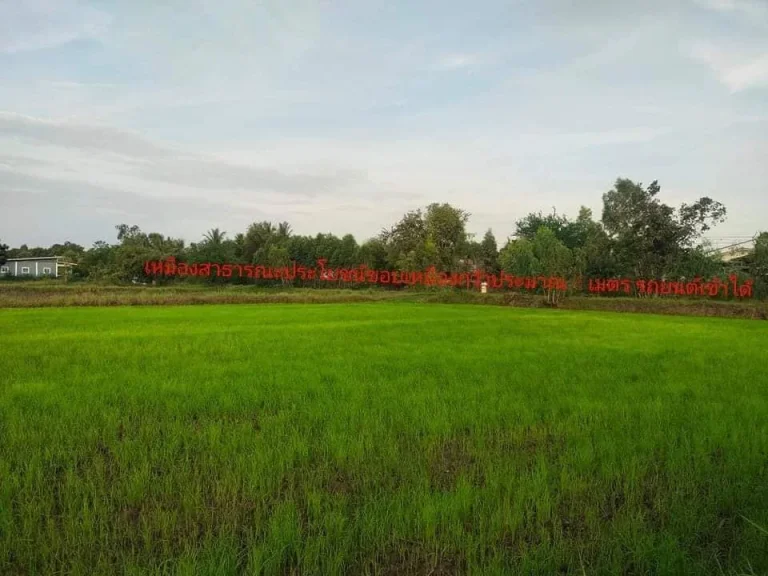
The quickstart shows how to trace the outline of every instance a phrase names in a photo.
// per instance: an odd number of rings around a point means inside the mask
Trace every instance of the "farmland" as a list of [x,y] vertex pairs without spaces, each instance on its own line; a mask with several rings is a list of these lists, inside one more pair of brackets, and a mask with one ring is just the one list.
[[764,574],[768,567],[768,325],[758,321],[386,301],[354,304],[291,304],[18,309],[0,309],[0,573],[145,574]]

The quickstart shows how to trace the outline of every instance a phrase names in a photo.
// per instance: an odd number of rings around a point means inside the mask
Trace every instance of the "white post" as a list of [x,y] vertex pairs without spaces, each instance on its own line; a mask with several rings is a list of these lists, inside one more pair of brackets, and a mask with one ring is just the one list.
[[38,268],[39,262],[37,261],[35,261],[35,277],[38,277],[39,275],[39,266]]
[[17,261],[15,262],[14,263],[14,276],[18,276],[18,261]]

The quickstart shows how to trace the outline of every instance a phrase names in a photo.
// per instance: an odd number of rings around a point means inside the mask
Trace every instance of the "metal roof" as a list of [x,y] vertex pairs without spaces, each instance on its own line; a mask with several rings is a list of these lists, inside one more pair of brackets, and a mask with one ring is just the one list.
[[19,261],[42,260],[47,260],[54,259],[59,260],[65,258],[62,256],[40,256],[36,257],[12,258],[7,258],[7,262]]

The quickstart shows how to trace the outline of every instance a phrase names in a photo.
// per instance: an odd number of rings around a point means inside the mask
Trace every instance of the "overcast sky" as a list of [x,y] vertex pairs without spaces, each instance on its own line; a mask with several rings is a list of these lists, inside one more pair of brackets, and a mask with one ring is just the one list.
[[89,246],[97,240],[115,241],[115,224],[126,223],[195,241],[214,226],[235,234],[255,220],[289,220],[297,233],[353,233],[361,240],[394,223],[404,212],[435,201],[452,203],[472,213],[470,230],[480,234],[491,226],[501,243],[526,212],[553,208],[574,216],[582,203],[600,213],[602,195],[619,176],[647,183],[658,178],[664,201],[675,205],[707,194],[726,203],[730,217],[716,235],[748,235],[768,228],[768,0],[512,0],[383,2],[324,0],[0,0],[0,238],[8,244],[46,245],[67,239]]

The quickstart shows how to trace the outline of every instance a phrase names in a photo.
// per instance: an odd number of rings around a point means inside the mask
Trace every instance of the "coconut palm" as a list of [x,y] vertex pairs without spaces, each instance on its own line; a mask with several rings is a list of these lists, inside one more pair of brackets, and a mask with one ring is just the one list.
[[224,241],[226,235],[226,231],[222,231],[218,228],[214,228],[206,232],[204,236],[204,241],[208,244],[214,246],[220,246]]

